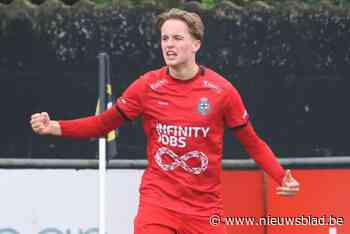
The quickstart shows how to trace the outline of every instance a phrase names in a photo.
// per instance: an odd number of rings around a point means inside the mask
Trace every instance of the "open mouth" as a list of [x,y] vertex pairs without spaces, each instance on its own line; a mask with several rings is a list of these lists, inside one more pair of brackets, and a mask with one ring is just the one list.
[[170,58],[175,58],[177,55],[177,53],[173,51],[167,51],[166,53],[166,57],[172,59]]

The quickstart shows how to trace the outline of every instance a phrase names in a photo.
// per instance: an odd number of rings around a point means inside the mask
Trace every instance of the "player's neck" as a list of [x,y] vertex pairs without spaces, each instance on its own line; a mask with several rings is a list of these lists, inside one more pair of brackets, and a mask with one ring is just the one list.
[[175,79],[183,80],[187,80],[191,79],[197,74],[199,70],[199,66],[195,63],[190,63],[192,64],[183,64],[182,66],[174,67],[169,66],[169,74]]

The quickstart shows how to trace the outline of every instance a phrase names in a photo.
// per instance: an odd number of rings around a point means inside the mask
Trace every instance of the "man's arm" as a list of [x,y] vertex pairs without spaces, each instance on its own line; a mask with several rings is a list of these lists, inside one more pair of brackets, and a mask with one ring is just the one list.
[[120,126],[124,121],[124,116],[120,112],[116,106],[113,107],[100,114],[96,116],[91,116],[83,118],[71,120],[63,120],[59,121],[51,120],[50,119],[49,115],[45,112],[33,114],[30,121],[33,131],[41,135],[52,135],[73,138],[82,139],[95,138],[100,137],[105,135],[112,130]]
[[282,167],[278,162],[276,157],[270,148],[256,133],[249,120],[245,125],[240,126],[233,129],[233,133],[235,137],[242,145],[247,152],[265,172],[275,180],[281,187],[277,187],[277,194],[289,196],[294,194],[299,191],[299,184],[291,175],[290,171],[288,170],[285,172]]

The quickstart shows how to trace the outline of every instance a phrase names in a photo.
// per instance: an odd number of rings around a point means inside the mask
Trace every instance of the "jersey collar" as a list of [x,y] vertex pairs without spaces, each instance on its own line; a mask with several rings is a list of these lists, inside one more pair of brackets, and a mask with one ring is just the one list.
[[173,81],[180,83],[187,83],[191,82],[195,80],[197,80],[198,77],[206,75],[205,74],[205,68],[201,65],[197,65],[199,66],[199,70],[192,78],[185,80],[180,80],[175,78],[170,75],[169,68],[167,65],[165,68],[165,72],[167,76],[168,77]]

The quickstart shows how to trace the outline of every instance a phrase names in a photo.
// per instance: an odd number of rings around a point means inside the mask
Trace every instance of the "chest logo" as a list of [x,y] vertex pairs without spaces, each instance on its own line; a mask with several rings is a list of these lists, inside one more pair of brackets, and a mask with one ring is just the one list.
[[[178,167],[180,167],[186,171],[193,174],[198,175],[206,171],[206,170],[208,166],[208,157],[203,153],[199,151],[192,151],[188,152],[185,154],[180,156],[175,153],[169,149],[165,147],[159,148],[155,156],[155,160],[159,167],[163,169],[165,171],[171,171]],[[199,167],[192,167],[187,164],[186,161],[193,158],[198,161],[199,161],[200,165]],[[169,156],[173,159],[173,163],[167,163],[163,161],[163,158]]]
[[200,99],[197,107],[197,111],[202,115],[205,116],[209,114],[211,110],[211,108],[208,98],[204,97],[203,97],[201,98]]

